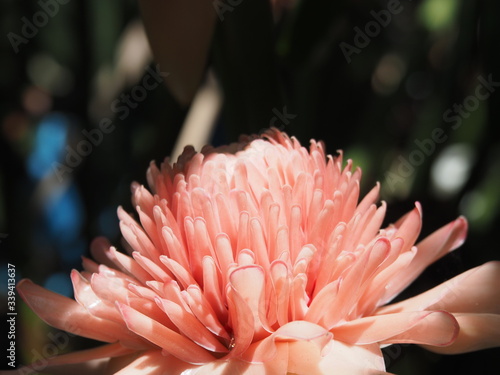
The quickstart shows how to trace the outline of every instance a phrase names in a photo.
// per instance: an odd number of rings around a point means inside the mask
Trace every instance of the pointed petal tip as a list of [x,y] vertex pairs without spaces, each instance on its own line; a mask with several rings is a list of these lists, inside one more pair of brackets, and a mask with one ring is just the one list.
[[137,189],[141,187],[141,183],[140,185],[137,181],[133,181],[130,186],[131,193],[134,194]]
[[420,217],[422,218],[423,214],[423,211],[421,203],[418,201],[416,201],[415,204],[415,209]]
[[450,251],[451,251],[459,247],[464,243],[467,236],[468,228],[468,223],[467,219],[463,216],[459,216],[452,224],[453,225],[453,229],[452,229],[456,234],[457,232],[457,236],[451,247]]
[[129,325],[129,319],[127,319],[128,315],[130,311],[130,307],[123,303],[118,301],[115,301],[115,305],[117,309],[121,315],[125,324],[130,331],[131,329]]
[[34,284],[32,280],[27,278],[23,278],[17,283],[16,288],[16,289],[20,295],[23,299],[24,301],[23,293],[24,295],[27,291],[29,294],[29,288]]
[[79,271],[75,270],[77,269],[72,269],[70,272],[70,278],[72,282],[77,280],[78,279],[80,275]]
[[91,249],[95,247],[97,248],[100,247],[106,247],[106,248],[110,247],[110,243],[108,239],[106,237],[102,236],[98,236],[91,241],[91,246],[90,244]]

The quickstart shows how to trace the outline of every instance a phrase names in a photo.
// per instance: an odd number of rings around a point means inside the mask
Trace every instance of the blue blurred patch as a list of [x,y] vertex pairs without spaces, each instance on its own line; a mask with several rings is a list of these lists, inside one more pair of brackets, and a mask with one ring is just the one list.
[[33,150],[27,159],[27,166],[28,174],[35,179],[39,180],[52,171],[52,167],[53,163],[58,161],[62,158],[67,136],[69,123],[67,117],[62,114],[56,113],[51,113],[43,118],[39,124],[35,136]]
[[72,184],[68,186],[62,186],[58,189],[52,190],[46,199],[43,204],[43,219],[46,232],[50,239],[50,242],[54,244],[62,260],[67,264],[80,263],[80,258],[84,253],[86,244],[81,238],[81,230],[83,223],[84,211],[80,195],[75,185]]
[[119,220],[116,211],[116,207],[106,207],[100,214],[98,218],[99,232],[104,236],[110,239],[114,238],[119,236]]
[[70,298],[73,296],[73,289],[71,281],[69,275],[65,273],[55,273],[48,277],[43,286],[47,289]]

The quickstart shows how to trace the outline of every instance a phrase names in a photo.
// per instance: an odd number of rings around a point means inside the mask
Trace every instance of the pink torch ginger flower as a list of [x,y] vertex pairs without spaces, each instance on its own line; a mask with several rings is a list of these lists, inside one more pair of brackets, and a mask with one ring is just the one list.
[[438,352],[458,353],[500,345],[500,264],[491,262],[471,270],[421,295],[392,305],[388,303],[404,289],[431,263],[461,245],[466,235],[467,223],[461,216],[415,245],[421,228],[422,212],[420,204],[393,225],[381,230],[387,204],[376,205],[379,191],[378,183],[358,204],[361,170],[352,171],[350,159],[344,167],[341,156],[326,156],[323,145],[312,140],[309,151],[294,139],[274,129],[260,137],[219,149],[207,148],[198,153],[188,147],[173,166],[166,160],[159,169],[153,162],[146,175],[151,191],[137,184],[131,185],[139,222],[122,209],[118,209],[122,234],[128,244],[129,256],[119,252],[104,239],[95,239],[91,250],[95,261],[84,259],[82,272],[72,271],[75,300],[55,294],[24,279],[17,287],[28,305],[47,323],[61,330],[108,343],[101,347],[48,359],[48,371],[64,365],[100,359],[100,374],[375,374],[386,373],[381,347],[395,343],[416,343]]

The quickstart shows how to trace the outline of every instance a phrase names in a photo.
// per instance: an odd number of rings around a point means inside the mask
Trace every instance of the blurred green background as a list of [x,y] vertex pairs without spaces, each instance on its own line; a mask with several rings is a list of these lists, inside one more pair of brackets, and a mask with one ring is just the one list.
[[[460,215],[465,215],[471,226],[466,244],[428,269],[401,297],[413,295],[483,262],[500,259],[498,237],[500,194],[500,94],[500,30],[499,26],[500,4],[494,0],[276,1],[253,0],[238,2],[219,17],[207,65],[216,72],[225,100],[210,140],[215,146],[236,140],[239,133],[256,133],[273,124],[307,144],[310,138],[324,140],[330,154],[341,148],[363,171],[363,193],[380,180],[383,199],[389,202],[387,224],[395,220],[419,201],[424,205],[424,236]],[[161,160],[170,153],[189,109],[179,105],[163,84],[147,92],[147,96],[124,116],[113,110],[112,103],[124,100],[142,80],[148,65],[154,69],[142,31],[136,1],[59,0],[51,9],[42,7],[51,2],[2,0],[0,7],[1,28],[0,61],[0,249],[2,269],[15,263],[18,278],[27,277],[61,294],[72,295],[69,270],[80,267],[81,255],[87,255],[90,239],[103,234],[117,244],[120,240],[115,207],[122,205],[131,212],[129,185],[134,180],[145,183],[145,171],[150,160]],[[498,374],[500,350],[494,349],[458,356],[440,356],[412,346],[401,346],[387,353],[388,371],[403,375],[424,374]],[[31,361],[33,348],[43,348],[49,329],[18,300],[18,362]],[[110,120],[112,129],[82,157],[73,159],[74,167],[60,169],[71,150],[76,150],[85,133],[97,128],[105,118]],[[65,351],[95,345],[90,341],[74,338]],[[1,294],[6,292],[7,271],[1,277]]]

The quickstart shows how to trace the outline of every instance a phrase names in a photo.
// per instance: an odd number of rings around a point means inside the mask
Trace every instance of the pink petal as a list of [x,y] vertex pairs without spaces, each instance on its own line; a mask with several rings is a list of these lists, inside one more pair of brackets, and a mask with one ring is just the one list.
[[163,226],[161,230],[162,235],[168,249],[169,258],[173,259],[183,267],[188,269],[189,265],[187,256],[187,252],[185,247],[180,241],[178,236],[174,234],[173,229],[169,226]]
[[207,350],[220,353],[223,352],[225,353],[229,350],[221,344],[216,338],[196,317],[179,305],[169,300],[157,298],[156,301],[159,306],[163,309],[170,319],[180,331],[183,334],[194,342]]
[[407,269],[398,276],[398,283],[391,286],[387,293],[389,300],[397,295],[419,276],[427,266],[443,256],[461,245],[465,238],[467,231],[467,221],[462,216],[456,220],[450,223],[436,231],[416,245],[418,251]]
[[[404,241],[400,238],[395,238],[391,243],[391,249],[390,254],[381,267],[381,271],[373,277],[360,301],[360,305],[357,310],[365,314],[369,314],[378,306],[387,302],[388,297],[386,292],[391,288],[393,284],[397,284],[397,276],[405,271],[412,260],[416,253],[416,249],[414,248],[409,251],[403,253],[399,253],[404,245]],[[385,263],[391,260],[393,254],[399,254],[394,262],[384,268]]]
[[147,213],[143,212],[140,206],[136,206],[136,211],[138,212],[141,224],[144,229],[146,233],[139,233],[138,238],[141,242],[147,244],[148,249],[150,256],[155,257],[160,256],[160,249],[162,249],[162,243],[160,239],[159,232],[157,232],[157,226],[153,219]]
[[228,195],[224,195],[221,193],[215,194],[215,200],[217,205],[221,228],[221,233],[226,233],[231,241],[232,248],[236,248],[236,239],[238,238],[237,233],[235,221],[233,217],[233,212],[230,206],[229,200],[227,199]]
[[304,243],[303,232],[301,228],[302,214],[302,210],[300,206],[295,205],[292,206],[289,218],[290,222],[289,221],[290,250],[290,255],[293,263],[301,249],[301,244]]
[[258,263],[267,271],[270,265],[270,261],[265,236],[265,231],[259,219],[253,217],[250,221],[250,233],[252,240],[252,249],[256,256]]
[[320,375],[332,373],[333,369],[328,365],[329,369],[320,369],[320,363],[323,358],[321,355],[321,349],[314,343],[307,341],[293,341],[287,343],[288,359],[289,360],[288,364],[287,373],[297,374]]
[[422,208],[419,202],[415,202],[415,208],[400,219],[398,221],[395,225],[397,229],[396,233],[394,234],[394,238],[399,237],[403,239],[406,246],[402,249],[402,253],[408,251],[413,245],[417,239],[421,229],[422,225]]
[[338,321],[336,312],[331,306],[335,306],[335,302],[338,294],[339,284],[338,279],[337,281],[332,282],[325,287],[314,297],[304,318],[304,319],[313,323],[321,324],[330,329]]
[[128,297],[132,295],[132,292],[128,289],[128,285],[131,283],[126,280],[104,273],[94,273],[91,277],[90,284],[91,282],[92,289],[97,296],[102,299],[113,303],[116,301],[120,301],[126,303],[128,299]]
[[271,273],[272,293],[269,299],[269,310],[268,314],[269,324],[273,324],[277,321],[280,326],[286,324],[289,320],[288,316],[290,292],[291,276],[285,262],[276,259],[271,266]]
[[154,319],[171,328],[173,325],[165,314],[158,307],[154,301],[141,297],[137,297],[137,292],[141,289],[134,289],[133,284],[126,282],[119,278],[114,278],[100,274],[93,274],[91,281],[92,289],[98,297],[105,300],[113,303],[118,302],[126,304],[142,313],[147,315]]
[[85,272],[90,273],[99,272],[99,265],[95,262],[85,257],[82,257],[82,264],[84,271]]
[[303,320],[307,312],[310,299],[306,292],[307,280],[307,276],[304,274],[299,274],[293,278],[291,285],[290,298],[289,308],[290,312],[290,320]]
[[163,349],[167,352],[186,362],[194,364],[203,364],[214,360],[214,357],[204,349],[185,337],[175,332],[156,321],[126,305],[117,303],[128,329]]
[[[188,269],[183,268],[180,264],[173,260],[165,256],[160,256],[160,260],[166,267],[180,284],[185,288],[192,284],[197,285],[197,281],[193,277]],[[168,281],[166,280],[160,280],[161,281]]]
[[342,222],[348,222],[352,218],[358,201],[360,189],[359,185],[359,181],[355,181],[353,178],[353,182],[352,188],[348,189],[347,194],[343,197],[345,198],[343,208],[341,219]]
[[436,345],[448,345],[457,337],[459,329],[458,325],[453,315],[445,312],[414,312],[412,313],[401,313],[373,316],[362,318],[348,322],[332,329],[335,339],[350,344],[365,345],[379,342],[384,343],[402,342],[407,343],[416,343]]
[[221,232],[218,218],[215,211],[211,196],[206,189],[198,188],[193,190],[191,196],[193,206],[199,208],[199,216],[203,218],[205,223],[208,236],[208,241],[213,242],[217,233]]
[[254,340],[258,340],[263,336],[267,336],[268,334],[264,327],[267,323],[262,312],[265,311],[264,301],[265,291],[265,275],[263,269],[259,266],[251,266],[238,267],[229,277],[229,284],[234,292],[238,294],[248,307],[250,310],[253,318],[254,326]]
[[[172,280],[174,278],[172,273],[165,268],[166,267],[161,266],[161,263],[156,262],[136,251],[135,250],[132,254],[133,257],[142,268],[151,275],[153,279],[164,282]],[[160,258],[165,256],[162,255]]]
[[397,312],[428,310],[445,310],[454,313],[467,313],[471,312],[500,314],[500,270],[500,262],[496,261],[492,261],[467,271],[446,282],[439,285],[432,289],[414,297],[400,302],[379,308],[376,313],[379,314],[385,314]]
[[140,282],[144,283],[147,281],[152,279],[152,276],[147,272],[138,264],[136,260],[129,256],[121,253],[117,251],[114,247],[111,247],[107,255],[114,264],[121,270],[128,275],[132,277],[137,278]]
[[289,342],[304,341],[312,343],[316,346],[320,352],[329,344],[333,337],[333,335],[321,326],[305,321],[293,321],[282,326],[276,331],[265,339],[256,342],[252,344],[242,357],[246,361],[254,363],[263,363],[274,360],[280,356],[280,352],[279,343],[284,342]]
[[350,345],[334,339],[328,353],[321,358],[319,363],[319,367],[323,374],[370,375],[379,375],[386,374],[384,361],[382,353],[378,344],[362,345],[363,346],[354,345]]
[[382,200],[381,206],[377,208],[375,213],[365,224],[362,235],[359,239],[359,244],[367,244],[376,236],[379,231],[385,217],[387,207],[386,203]]
[[243,249],[238,253],[237,258],[237,266],[240,267],[252,265],[256,264],[255,254],[251,250],[247,249]]
[[227,294],[227,298],[229,317],[233,332],[233,336],[232,349],[227,357],[230,358],[237,358],[246,351],[252,342],[254,335],[255,326],[254,325],[253,312],[238,292],[233,289],[232,287],[228,286]]
[[115,268],[115,264],[110,260],[107,254],[111,245],[108,240],[104,237],[96,237],[92,242],[90,246],[90,250],[93,258],[100,264],[104,264],[111,268]]
[[[107,358],[106,359],[127,355],[136,352],[136,350],[127,348],[119,343],[105,345],[90,349],[65,354],[50,358],[45,358],[43,362],[47,366],[58,366],[66,364],[80,364],[97,359]],[[63,346],[63,342],[67,343],[69,339],[67,334],[60,332],[54,336],[58,341],[58,346]]]
[[460,331],[456,340],[450,345],[445,347],[425,346],[426,349],[434,352],[446,354],[456,354],[470,352],[500,346],[500,314],[488,314],[460,313],[454,314],[460,327]]
[[71,278],[74,288],[75,299],[78,303],[86,308],[93,316],[117,322],[118,323],[123,323],[120,315],[113,304],[105,300],[101,300],[92,290],[90,282],[83,278],[79,272],[74,269],[71,273]]
[[226,302],[226,296],[222,292],[220,284],[218,272],[214,260],[210,257],[205,257],[202,262],[203,268],[203,288],[205,297],[216,313],[220,321],[223,322],[227,321],[228,314]]
[[316,191],[314,197],[318,197],[318,201],[317,205],[322,204],[322,207],[317,207],[318,213],[312,212],[309,213],[308,221],[311,228],[306,232],[308,240],[315,245],[321,247],[321,239],[332,230],[330,228],[334,222],[334,217],[335,211],[334,202],[330,200],[323,201],[323,191]]
[[[264,363],[252,364],[238,359],[220,360],[215,361],[192,370],[188,370],[180,375],[231,375],[233,374],[256,375],[287,374],[288,360],[288,349],[281,351],[284,353],[271,361]],[[288,346],[285,342],[282,346]]]
[[117,372],[113,372],[114,375],[176,375],[184,373],[185,370],[187,373],[198,367],[198,366],[187,363],[171,355],[163,355],[160,350],[152,350],[141,354],[134,360]]
[[229,342],[230,337],[221,323],[212,307],[208,302],[199,286],[191,285],[182,295],[188,304],[193,313],[203,325],[213,333],[223,338]]
[[356,209],[355,214],[365,212],[371,205],[375,204],[379,197],[380,189],[380,184],[378,181],[376,184],[371,190],[368,194],[366,194],[359,204],[358,204]]
[[121,340],[130,341],[135,339],[121,325],[111,321],[98,318],[91,315],[83,306],[79,305],[76,301],[71,299],[47,290],[31,282],[30,280],[24,279],[16,286],[19,293],[31,309],[43,320],[48,324],[54,327],[73,334],[105,342],[112,343]]
[[223,284],[226,284],[226,275],[224,271],[228,269],[231,264],[234,263],[233,248],[232,250],[230,238],[224,233],[220,233],[222,234],[217,235],[216,239],[215,250],[217,259],[217,263],[221,271],[222,276],[223,280]]

